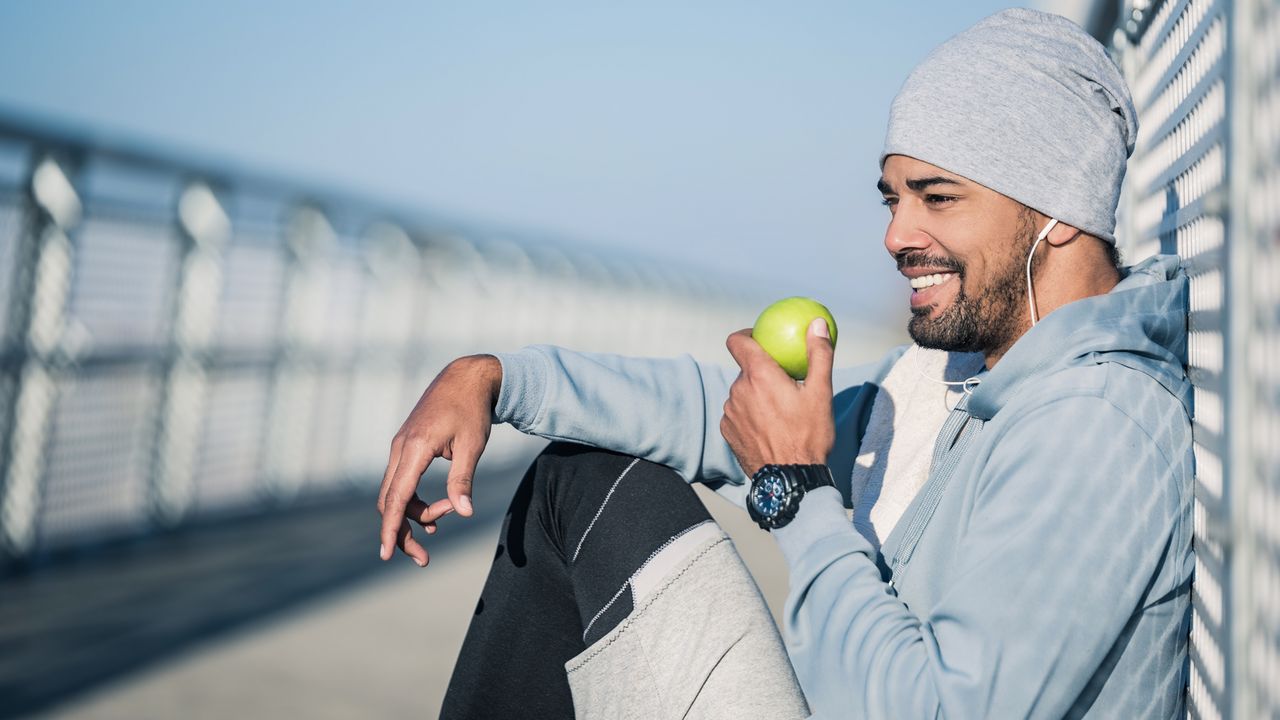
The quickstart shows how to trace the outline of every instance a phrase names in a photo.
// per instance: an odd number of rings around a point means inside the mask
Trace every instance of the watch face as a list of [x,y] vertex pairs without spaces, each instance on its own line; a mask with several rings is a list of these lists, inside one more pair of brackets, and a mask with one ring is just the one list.
[[767,518],[774,518],[784,506],[788,493],[787,481],[779,474],[770,474],[760,478],[751,491],[751,501],[759,514]]

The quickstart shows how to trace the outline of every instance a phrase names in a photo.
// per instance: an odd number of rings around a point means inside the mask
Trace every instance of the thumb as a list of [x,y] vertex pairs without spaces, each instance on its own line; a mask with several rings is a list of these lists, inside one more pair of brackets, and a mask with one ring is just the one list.
[[473,514],[471,498],[472,490],[472,484],[476,466],[481,453],[481,447],[469,444],[464,446],[459,444],[455,446],[452,454],[451,463],[446,482],[446,489],[450,503],[460,516],[469,517]]
[[829,393],[832,385],[831,377],[834,357],[834,348],[831,342],[828,324],[824,318],[819,317],[812,321],[807,332],[806,343],[808,370],[805,380],[806,387],[815,385]]

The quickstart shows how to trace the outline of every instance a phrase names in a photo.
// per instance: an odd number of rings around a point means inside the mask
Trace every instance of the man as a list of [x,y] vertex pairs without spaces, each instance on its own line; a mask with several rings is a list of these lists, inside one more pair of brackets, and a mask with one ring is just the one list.
[[[428,526],[449,510],[470,516],[470,477],[492,421],[614,452],[553,443],[520,486],[446,701],[445,716],[573,714],[596,716],[803,717],[807,706],[819,717],[1174,717],[1183,715],[1192,559],[1190,389],[1184,370],[1187,283],[1175,257],[1158,257],[1121,270],[1114,247],[1114,215],[1124,168],[1136,135],[1136,114],[1123,80],[1101,46],[1064,18],[1011,9],[991,17],[940,46],[913,72],[893,103],[878,186],[891,213],[884,244],[912,286],[910,333],[916,344],[867,367],[835,372],[823,322],[809,330],[810,375],[794,383],[742,330],[727,341],[741,372],[731,373],[682,359],[650,360],[583,354],[542,346],[507,355],[460,358],[433,382],[395,440],[380,503],[384,560],[395,543],[422,565],[427,553],[412,537],[405,516]],[[729,547],[683,492],[680,480],[707,482],[735,499],[778,539],[792,576],[784,620],[789,668]],[[428,505],[414,497],[418,476],[436,455],[451,459],[447,498]]]

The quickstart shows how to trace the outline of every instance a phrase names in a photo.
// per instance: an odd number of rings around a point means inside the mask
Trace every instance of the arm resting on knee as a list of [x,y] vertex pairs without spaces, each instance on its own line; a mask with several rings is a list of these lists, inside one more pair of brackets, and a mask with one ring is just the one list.
[[[675,358],[637,358],[608,354],[578,352],[547,345],[535,345],[513,353],[495,353],[503,368],[502,386],[494,412],[494,422],[506,422],[526,433],[552,439],[583,443],[629,454],[671,467],[686,480],[702,482],[728,490],[741,487],[747,479],[718,428],[735,372],[718,366],[698,362],[688,355]],[[860,434],[857,408],[869,403],[875,392],[859,392],[858,387],[878,382],[905,348],[898,348],[875,364],[835,371],[834,380],[836,391],[837,446],[832,455],[856,455]]]

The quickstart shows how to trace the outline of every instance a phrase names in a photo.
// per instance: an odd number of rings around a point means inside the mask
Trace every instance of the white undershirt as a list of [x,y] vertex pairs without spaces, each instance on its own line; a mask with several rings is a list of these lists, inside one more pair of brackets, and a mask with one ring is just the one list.
[[962,388],[925,380],[963,381],[982,370],[984,359],[980,353],[948,353],[912,345],[893,366],[882,383],[873,405],[868,425],[851,475],[851,497],[856,499],[851,514],[854,527],[878,549],[883,538],[887,537],[928,477],[936,438],[945,419],[962,395]]

